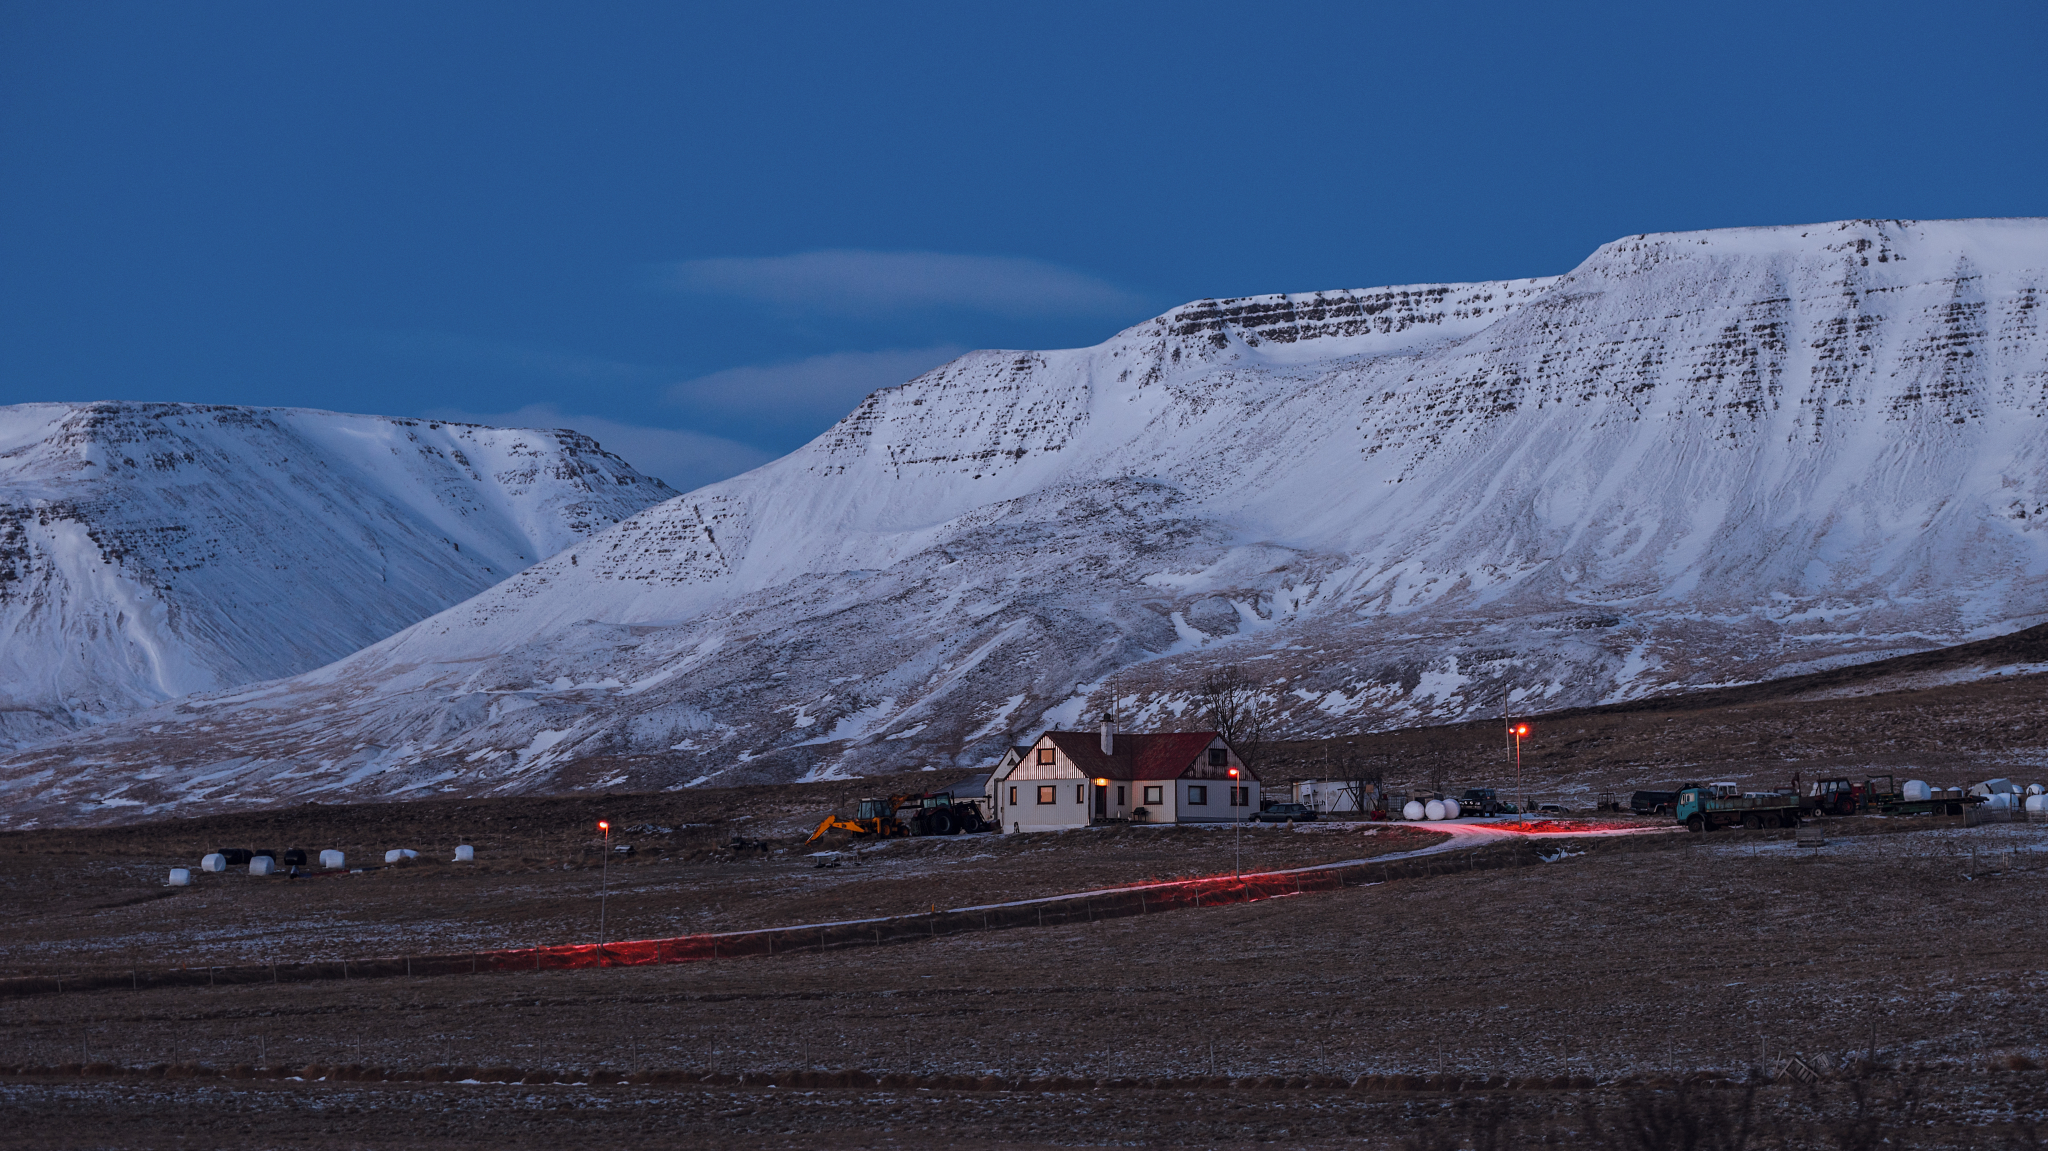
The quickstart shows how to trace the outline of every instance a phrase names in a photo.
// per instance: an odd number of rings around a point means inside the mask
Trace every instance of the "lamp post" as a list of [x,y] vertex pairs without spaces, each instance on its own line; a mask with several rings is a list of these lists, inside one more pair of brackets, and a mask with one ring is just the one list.
[[1518,806],[1518,822],[1526,816],[1527,798],[1522,786],[1521,759],[1521,742],[1530,732],[1529,726],[1524,723],[1515,725],[1510,729],[1515,741],[1515,754],[1516,788],[1520,802]]
[[[1241,832],[1243,817],[1239,816],[1234,822],[1234,870],[1243,891],[1241,860]],[[1229,768],[1228,776],[1232,780],[1231,791],[1232,807],[1236,807],[1240,797],[1237,782],[1240,778],[1239,768]],[[1248,797],[1244,805],[1248,808]]]
[[599,820],[597,826],[603,834],[604,844],[604,854],[601,860],[600,944],[599,949],[600,966],[604,965],[604,951],[607,940],[605,923],[606,905],[608,898],[608,864],[611,851],[609,838],[610,826],[608,820]]

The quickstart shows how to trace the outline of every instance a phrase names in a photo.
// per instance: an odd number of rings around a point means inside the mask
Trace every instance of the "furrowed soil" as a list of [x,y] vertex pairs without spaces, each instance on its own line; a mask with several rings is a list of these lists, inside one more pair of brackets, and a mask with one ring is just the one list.
[[[1675,1146],[1706,1132],[1728,1147],[2024,1146],[2044,1124],[2048,1022],[2048,826],[1875,818],[1832,821],[1827,846],[1798,847],[1790,831],[1598,836],[1633,821],[1591,821],[1432,856],[1435,873],[1246,903],[835,951],[642,967],[37,994],[0,999],[1,1145],[46,1147],[257,1147],[862,1146]],[[792,830],[841,797],[825,788],[802,800],[719,793],[321,808],[116,829],[19,833],[0,839],[7,975],[112,965],[295,960],[593,940],[600,881],[614,938],[923,911],[1175,876],[1231,874],[1241,849],[1232,830],[1125,827],[1047,835],[909,840],[811,857]],[[219,846],[345,846],[353,862],[412,845],[422,861],[354,876],[294,880],[206,874],[188,891],[160,887],[164,871]],[[1414,826],[1329,825],[1244,830],[1245,871],[1406,853],[1442,839]],[[632,860],[598,870],[582,830],[600,813],[631,828]],[[724,847],[742,810],[769,847]],[[478,846],[476,864],[443,863],[457,840]]]

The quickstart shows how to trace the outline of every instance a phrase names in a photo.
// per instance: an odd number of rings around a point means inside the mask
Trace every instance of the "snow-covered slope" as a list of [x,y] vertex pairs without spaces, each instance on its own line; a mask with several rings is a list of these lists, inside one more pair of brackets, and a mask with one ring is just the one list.
[[574,432],[518,430],[299,410],[166,404],[52,403],[0,408],[0,741],[23,745],[183,695],[301,672],[350,654],[674,493]]
[[775,464],[653,507],[476,597],[330,667],[245,692],[176,705],[0,765],[0,803],[21,819],[92,818],[271,798],[671,786],[984,762],[1020,734],[1120,703],[1127,727],[1170,722],[1205,669],[1235,662],[1267,683],[1288,734],[1310,735],[1619,699],[1680,687],[1758,680],[2013,630],[2048,617],[2048,338],[2041,330],[2048,220],[1852,223],[1631,237],[1606,245],[1561,278],[1196,302],[1085,350],[975,353],[869,399],[822,437]]

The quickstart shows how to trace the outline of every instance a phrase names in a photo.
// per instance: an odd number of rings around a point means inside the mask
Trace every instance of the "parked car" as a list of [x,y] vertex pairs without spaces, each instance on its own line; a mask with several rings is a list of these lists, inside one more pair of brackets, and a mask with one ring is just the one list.
[[1490,816],[1519,813],[1515,803],[1500,798],[1495,788],[1470,788],[1457,800],[1463,815]]
[[1554,803],[1543,803],[1536,806],[1537,813],[1561,815],[1570,813],[1570,809],[1562,804]]
[[1258,822],[1292,823],[1296,822],[1315,821],[1318,817],[1316,812],[1305,804],[1297,803],[1275,803],[1252,815],[1249,819]]

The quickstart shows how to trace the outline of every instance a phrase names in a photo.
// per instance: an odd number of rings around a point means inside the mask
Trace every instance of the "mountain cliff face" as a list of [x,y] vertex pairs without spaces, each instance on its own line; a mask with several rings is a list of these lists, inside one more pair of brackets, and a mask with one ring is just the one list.
[[574,432],[517,430],[298,410],[163,404],[26,404],[0,410],[0,742],[20,746],[140,710],[170,698],[303,672],[359,650],[675,493]]
[[1129,729],[1174,723],[1207,670],[1233,663],[1264,683],[1286,734],[1306,736],[1582,704],[1809,671],[2013,630],[2048,618],[2047,339],[2041,329],[2048,221],[1849,222],[1625,238],[1558,278],[1195,302],[1081,351],[975,353],[869,399],[818,440],[772,465],[649,508],[471,599],[327,668],[229,695],[186,700],[0,765],[0,803],[22,820],[108,818],[274,798],[676,786],[984,763],[1019,735],[1116,706]]

